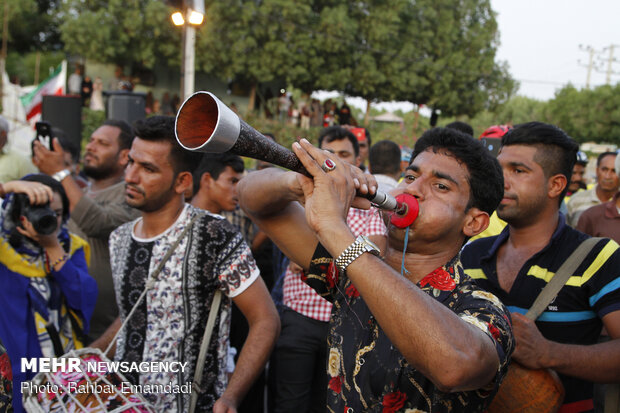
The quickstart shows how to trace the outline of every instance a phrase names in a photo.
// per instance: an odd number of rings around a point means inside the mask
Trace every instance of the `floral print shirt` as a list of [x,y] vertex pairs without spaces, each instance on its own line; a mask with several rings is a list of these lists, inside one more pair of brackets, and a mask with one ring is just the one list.
[[0,341],[0,413],[7,413],[13,411],[12,404],[12,373],[10,361],[7,352]]
[[480,289],[464,272],[458,256],[429,274],[417,284],[419,288],[456,313],[462,320],[475,326],[484,332],[495,345],[500,362],[499,368],[493,381],[485,387],[475,391],[444,393],[437,389],[432,382],[410,365],[398,349],[394,347],[375,319],[353,284],[345,275],[339,274],[329,253],[320,244],[314,254],[306,281],[311,286],[321,295],[334,303],[328,338],[329,359],[327,368],[329,377],[327,411],[340,413],[371,412],[391,413],[396,412],[412,413],[433,412],[481,412],[485,410],[498,388],[505,374],[514,343],[508,311],[495,296]]

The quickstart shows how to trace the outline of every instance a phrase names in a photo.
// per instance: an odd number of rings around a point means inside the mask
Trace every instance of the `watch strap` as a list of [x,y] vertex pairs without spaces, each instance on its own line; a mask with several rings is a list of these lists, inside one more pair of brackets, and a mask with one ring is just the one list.
[[52,178],[59,182],[60,182],[72,173],[70,171],[69,169],[64,169],[52,175]]
[[344,272],[349,265],[365,252],[370,252],[377,255],[379,251],[365,236],[359,235],[353,243],[346,248],[334,261],[336,265],[340,271]]

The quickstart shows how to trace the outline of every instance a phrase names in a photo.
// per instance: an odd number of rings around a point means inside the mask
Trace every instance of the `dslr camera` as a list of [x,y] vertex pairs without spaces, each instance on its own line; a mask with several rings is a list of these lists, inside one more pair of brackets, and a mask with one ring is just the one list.
[[57,228],[58,224],[56,214],[50,207],[49,203],[40,205],[31,205],[27,194],[17,193],[14,196],[14,210],[18,212],[17,216],[25,216],[39,234],[44,235],[52,234]]

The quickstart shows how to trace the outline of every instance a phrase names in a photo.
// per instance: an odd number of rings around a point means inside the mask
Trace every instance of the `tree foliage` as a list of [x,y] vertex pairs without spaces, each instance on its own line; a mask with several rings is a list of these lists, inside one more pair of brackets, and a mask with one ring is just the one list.
[[311,28],[316,18],[311,8],[312,0],[301,0],[293,2],[285,0],[266,0],[259,2],[251,0],[234,0],[229,2],[211,1],[207,7],[207,19],[197,38],[197,63],[202,70],[229,80],[236,80],[250,84],[262,83],[279,80],[285,84],[293,84],[302,90],[313,91],[316,75],[320,70],[321,62],[324,58],[317,53],[315,42],[316,33]]
[[6,70],[10,78],[23,84],[32,84],[35,78],[36,59],[39,59],[39,80],[46,78],[50,67],[55,67],[59,64],[63,57],[59,25],[59,0],[2,0],[0,4],[0,14],[4,13],[5,1],[8,5],[8,28]]
[[614,143],[620,146],[620,83],[614,86],[608,85],[600,86],[590,90],[588,89],[578,90],[571,85],[566,86],[556,93],[555,97],[546,104],[543,112],[544,120],[556,124],[579,142],[593,141]]
[[0,4],[0,13],[4,13],[4,3],[8,1],[9,17],[9,34],[7,44],[9,50],[19,53],[24,53],[36,51],[44,51],[59,50],[63,47],[60,40],[59,17],[59,0],[3,0]]
[[62,36],[67,51],[97,61],[122,65],[138,64],[152,69],[158,61],[165,61],[172,65],[179,65],[181,53],[181,30],[175,29],[170,20],[170,8],[159,0],[66,0],[63,10],[64,22],[61,26]]
[[[512,125],[532,121],[542,121],[556,125],[580,143],[591,141],[602,143],[612,143],[620,145],[620,84],[600,86],[593,89],[583,89],[579,90],[570,84],[557,91],[553,99],[542,101],[520,96],[513,97],[505,103],[492,110],[481,111],[473,117],[459,117],[459,119],[471,124],[478,136],[488,127],[497,124],[507,124]],[[442,126],[456,119],[448,116],[440,120],[439,125]]]
[[207,22],[198,41],[200,67],[205,71],[221,73],[227,79],[245,79],[251,83],[264,82],[280,79],[307,92],[318,89],[335,89],[371,100],[403,100],[430,105],[448,114],[469,114],[505,101],[516,87],[505,65],[495,61],[497,42],[497,25],[488,0],[417,0],[370,0],[351,2],[323,0],[305,0],[293,2],[285,0],[236,0],[227,3],[212,1],[209,5]]
[[[350,2],[335,0],[206,0],[206,22],[197,32],[197,68],[229,81],[234,80],[251,86],[274,81],[292,85],[306,92],[321,89],[335,89],[371,100],[405,100],[439,109],[445,114],[472,114],[508,100],[515,87],[505,64],[495,61],[498,38],[496,21],[489,0],[365,0]],[[180,31],[172,26],[169,19],[170,9],[162,0],[64,0],[61,14],[64,22],[60,27],[67,51],[95,60],[124,65],[135,62],[149,68],[162,61],[175,66],[180,62]]]

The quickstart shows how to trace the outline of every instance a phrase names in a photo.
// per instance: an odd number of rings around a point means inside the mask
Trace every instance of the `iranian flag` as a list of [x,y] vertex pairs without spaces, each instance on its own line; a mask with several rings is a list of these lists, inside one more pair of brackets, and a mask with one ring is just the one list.
[[59,67],[55,70],[53,74],[41,83],[36,89],[20,98],[21,102],[25,109],[27,121],[31,124],[39,120],[40,120],[42,107],[42,97],[45,95],[64,95],[66,88],[67,62],[63,61]]

